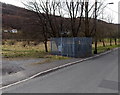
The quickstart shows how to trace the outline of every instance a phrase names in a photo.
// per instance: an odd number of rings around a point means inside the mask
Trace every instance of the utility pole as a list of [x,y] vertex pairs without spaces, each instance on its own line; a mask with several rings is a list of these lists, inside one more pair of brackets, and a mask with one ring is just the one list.
[[96,34],[97,30],[97,0],[95,0],[95,47],[94,54],[97,54],[97,34],[96,36],[97,32]]
[[88,37],[89,35],[89,27],[88,14],[88,0],[85,0],[85,36]]
[[[97,39],[98,41],[97,36],[97,2],[98,4],[97,0],[95,0],[95,47],[94,54],[97,54]],[[111,2],[112,3],[107,3],[103,9],[109,4],[115,4]],[[103,11],[103,10],[102,9],[102,11]]]

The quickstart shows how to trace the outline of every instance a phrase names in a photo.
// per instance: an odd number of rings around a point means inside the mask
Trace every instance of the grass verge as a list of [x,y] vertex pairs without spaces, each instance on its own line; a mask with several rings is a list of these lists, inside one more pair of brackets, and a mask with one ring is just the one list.
[[[100,53],[110,50],[114,48],[120,47],[120,45],[115,45],[109,46],[111,45],[108,45],[104,47],[102,46],[98,46],[97,51],[98,49],[98,53]],[[94,46],[92,49],[92,54],[94,51]]]
[[[28,46],[24,47],[19,43],[18,43],[14,45],[2,45],[2,53],[3,57],[8,58],[20,58],[18,57],[25,58],[49,58],[55,60],[68,59],[68,57],[61,56],[51,55],[50,56],[50,52],[47,52],[49,53],[44,52],[44,47],[43,43],[40,44],[36,46]],[[100,53],[114,48],[119,47],[120,47],[120,45],[113,45],[111,46],[106,44],[106,47],[104,47],[103,48],[102,43],[98,43],[98,53]],[[94,50],[94,43],[92,47],[92,53]],[[50,51],[50,45],[48,45],[49,50]]]
[[50,52],[45,52],[44,50],[44,46],[45,45],[41,44],[37,46],[31,46],[23,47],[20,45],[2,45],[2,53],[3,57],[8,58],[45,58],[53,60],[57,60],[68,59],[70,58],[62,56],[50,55]]

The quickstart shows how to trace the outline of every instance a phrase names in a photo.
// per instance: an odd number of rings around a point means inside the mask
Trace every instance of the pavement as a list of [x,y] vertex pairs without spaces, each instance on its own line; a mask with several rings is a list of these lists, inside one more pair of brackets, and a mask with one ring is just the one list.
[[[17,85],[15,85],[5,89],[3,89],[3,93],[118,93],[118,50],[115,50],[105,55],[90,59],[82,62],[77,62],[81,64],[78,64],[72,65],[62,69],[57,70],[53,72],[47,74],[43,76],[39,76],[30,80]],[[10,78],[14,77],[18,79],[20,77],[25,78],[26,76],[28,77],[34,73],[37,73],[31,70],[30,71],[24,72],[19,72],[15,75],[16,74]],[[49,62],[46,66],[47,67],[43,69],[44,66],[43,66],[41,71],[43,71],[45,69],[52,68],[59,65],[65,64],[65,61],[59,61],[55,62],[53,62],[51,66],[49,66]],[[72,59],[67,61],[66,62],[66,63],[74,61],[79,59]],[[40,68],[38,71],[39,72]],[[15,78],[11,79],[12,80]]]
[[[25,59],[21,61],[19,60],[21,59],[15,60],[3,60],[2,64],[5,64],[2,66],[6,72],[7,70],[7,75],[5,71],[3,71],[2,82],[2,86],[4,86],[20,81],[28,78],[40,72],[45,71],[49,69],[55,68],[55,67],[66,64],[70,62],[75,62],[73,61],[81,60],[80,58],[76,59],[78,58],[74,58],[70,59],[62,60],[51,62],[50,62],[42,64],[36,64],[34,63],[42,62],[46,59],[33,59],[35,60],[31,59]],[[12,73],[8,74],[10,72]]]

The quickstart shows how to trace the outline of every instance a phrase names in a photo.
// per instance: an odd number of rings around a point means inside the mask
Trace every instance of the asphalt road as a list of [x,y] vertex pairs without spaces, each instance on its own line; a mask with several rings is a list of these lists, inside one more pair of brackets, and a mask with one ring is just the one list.
[[44,76],[36,78],[21,84],[8,88],[3,90],[4,93],[117,93],[118,91],[118,50],[116,50],[106,55],[96,58],[73,65],[59,70],[48,74]]

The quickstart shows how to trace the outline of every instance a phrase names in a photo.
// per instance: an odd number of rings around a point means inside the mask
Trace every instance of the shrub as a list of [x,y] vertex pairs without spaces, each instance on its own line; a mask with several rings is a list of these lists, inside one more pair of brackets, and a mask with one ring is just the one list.
[[11,45],[15,45],[15,41],[12,40],[7,42],[9,43],[7,44]]
[[2,41],[2,45],[5,45],[5,41]]
[[36,46],[41,43],[37,41],[36,41],[32,44],[35,46]]

